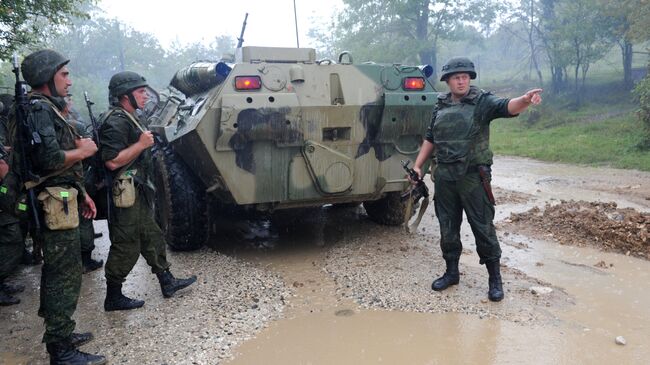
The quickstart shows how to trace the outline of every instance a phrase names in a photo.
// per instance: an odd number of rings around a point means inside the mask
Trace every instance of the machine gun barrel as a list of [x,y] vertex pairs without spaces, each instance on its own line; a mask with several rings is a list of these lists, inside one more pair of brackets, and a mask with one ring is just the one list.
[[235,48],[241,48],[244,41],[244,34],[247,22],[248,13],[245,14],[245,19],[244,19],[240,35],[237,39],[238,39],[237,47]]

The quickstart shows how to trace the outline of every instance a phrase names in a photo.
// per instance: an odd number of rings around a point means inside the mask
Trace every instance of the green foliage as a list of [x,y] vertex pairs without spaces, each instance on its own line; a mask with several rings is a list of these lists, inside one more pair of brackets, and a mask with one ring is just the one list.
[[643,127],[643,139],[639,142],[638,147],[643,150],[650,150],[650,75],[647,75],[642,81],[638,83],[634,91],[634,93],[639,103],[638,115]]
[[96,0],[2,0],[0,4],[0,59],[8,59],[12,52],[25,45],[33,44],[40,39],[45,29],[51,30],[58,25],[64,24],[74,17],[87,17],[86,13],[80,10],[83,5],[92,4]]
[[495,153],[503,155],[514,155],[549,161],[583,164],[650,171],[650,154],[635,147],[644,139],[637,133],[642,123],[630,112],[615,116],[609,116],[604,110],[616,110],[620,105],[609,105],[598,108],[586,108],[580,112],[564,114],[568,121],[552,127],[544,118],[539,122],[544,128],[529,128],[521,118],[494,121],[492,125],[491,145]]
[[473,0],[458,2],[453,2],[446,0],[344,0],[344,7],[333,23],[326,36],[331,37],[335,49],[353,51],[357,60],[361,61],[394,62],[431,64],[437,73],[437,55],[440,39],[453,39],[464,27],[462,22],[473,22],[483,26],[483,30],[489,30],[489,26],[494,19],[499,8],[494,1],[485,1]]

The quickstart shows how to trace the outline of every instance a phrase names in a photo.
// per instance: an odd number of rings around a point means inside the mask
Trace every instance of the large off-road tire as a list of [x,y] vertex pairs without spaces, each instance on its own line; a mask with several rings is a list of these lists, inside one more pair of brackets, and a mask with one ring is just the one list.
[[383,197],[377,200],[364,202],[363,205],[370,219],[380,224],[394,226],[401,225],[404,221],[407,202],[402,202],[400,196],[400,192],[389,192]]
[[156,187],[155,206],[155,214],[156,220],[164,234],[168,245],[175,250],[185,251],[198,249],[206,243],[209,233],[206,204],[206,194],[203,185],[196,176],[191,173],[183,161],[176,155],[170,145],[156,146],[154,153],[154,182]]

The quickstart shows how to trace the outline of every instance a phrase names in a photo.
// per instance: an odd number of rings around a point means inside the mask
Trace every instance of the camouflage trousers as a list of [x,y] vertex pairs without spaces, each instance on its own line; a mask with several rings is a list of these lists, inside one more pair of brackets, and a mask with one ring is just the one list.
[[65,230],[53,231],[44,226],[42,230],[43,248],[43,262],[41,278],[40,305],[38,315],[44,318],[46,330],[42,341],[48,343],[57,342],[65,339],[71,334],[75,327],[75,322],[72,318],[73,313],[75,312],[80,292],[82,277],[82,266],[80,250],[79,228]]
[[110,239],[111,244],[105,268],[106,283],[117,284],[122,284],[142,254],[153,273],[160,273],[171,267],[166,258],[166,243],[161,230],[153,219],[152,210],[144,194],[139,189],[134,206],[127,208],[112,208],[112,218],[109,224]]
[[479,173],[467,173],[461,180],[454,181],[444,180],[436,176],[434,184],[435,188],[435,208],[440,227],[441,239],[441,248],[444,260],[459,260],[462,250],[462,245],[460,237],[460,230],[464,210],[475,238],[477,250],[481,264],[500,259],[501,251],[493,222],[495,211],[494,207],[489,200],[488,196],[481,183]]
[[12,223],[0,224],[0,284],[8,277],[15,272],[21,262],[24,246],[19,222]]
[[81,216],[80,217],[79,229],[80,235],[80,242],[81,252],[91,252],[95,249],[94,240],[94,235],[95,233],[92,219],[87,219]]

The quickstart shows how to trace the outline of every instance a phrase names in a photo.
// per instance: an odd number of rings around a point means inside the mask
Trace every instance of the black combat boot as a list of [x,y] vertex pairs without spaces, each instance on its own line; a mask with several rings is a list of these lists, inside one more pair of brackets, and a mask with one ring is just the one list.
[[70,343],[73,347],[77,348],[93,340],[94,336],[89,332],[85,332],[87,333],[73,333],[70,335],[68,339]]
[[500,272],[500,260],[495,260],[497,261],[487,262],[486,265],[489,275],[489,286],[488,297],[490,301],[496,302],[500,301],[504,298],[504,294],[502,286],[502,282]]
[[127,297],[123,295],[121,291],[122,285],[120,284],[113,284],[107,283],[107,294],[105,299],[104,306],[105,311],[128,310],[139,308],[143,306],[145,302],[141,300],[132,299]]
[[446,289],[452,285],[457,285],[459,282],[459,270],[458,268],[459,260],[446,260],[446,270],[444,274],[439,278],[435,280],[432,284],[432,289],[435,291],[441,291]]
[[1,289],[0,290],[0,306],[8,306],[18,304],[20,303],[20,299],[16,298],[12,296],[8,293]]
[[47,350],[50,355],[50,365],[97,365],[106,364],[107,362],[105,357],[100,355],[95,355],[82,352],[76,349],[68,340],[59,342],[49,343],[46,346]]
[[98,269],[102,267],[103,265],[103,260],[98,261],[91,258],[92,251],[88,251],[90,252],[81,252],[82,257],[83,271],[84,273],[88,273]]
[[12,284],[0,283],[0,290],[3,291],[8,294],[14,294],[23,292],[25,290],[25,286],[24,285],[16,284]]
[[166,298],[173,296],[175,292],[188,286],[194,283],[198,279],[194,274],[190,278],[184,279],[178,279],[173,276],[169,270],[165,270],[164,272],[156,274],[160,283],[161,288],[163,296]]

